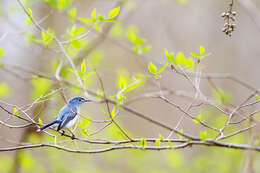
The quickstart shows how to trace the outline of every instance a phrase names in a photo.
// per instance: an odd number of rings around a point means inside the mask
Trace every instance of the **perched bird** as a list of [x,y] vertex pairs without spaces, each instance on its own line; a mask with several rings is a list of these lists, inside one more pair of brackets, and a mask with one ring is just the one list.
[[[75,98],[71,98],[68,102],[59,112],[57,119],[50,123],[36,130],[39,132],[54,125],[58,125],[57,131],[58,131],[64,128],[65,129],[67,129],[71,134],[73,140],[75,137],[75,136],[69,128],[70,128],[74,125],[78,118],[79,117],[80,105],[86,102],[91,101],[81,97],[73,97]],[[65,133],[64,129],[62,132]]]

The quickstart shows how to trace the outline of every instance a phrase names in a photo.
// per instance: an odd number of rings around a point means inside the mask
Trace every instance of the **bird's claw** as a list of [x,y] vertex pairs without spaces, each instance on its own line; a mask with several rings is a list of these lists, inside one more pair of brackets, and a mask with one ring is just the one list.
[[72,141],[73,140],[75,139],[75,135],[73,134],[71,137]]
[[65,135],[65,131],[63,129],[61,134],[62,136]]

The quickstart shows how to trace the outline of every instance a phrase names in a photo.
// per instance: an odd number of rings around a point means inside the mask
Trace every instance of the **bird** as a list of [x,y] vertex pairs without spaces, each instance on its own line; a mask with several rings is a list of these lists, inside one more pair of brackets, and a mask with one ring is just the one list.
[[[72,136],[70,137],[73,139],[75,139],[75,135],[73,133],[70,129],[76,122],[79,117],[80,105],[81,105],[86,102],[91,101],[82,97],[72,97],[68,102],[59,112],[57,118],[52,122],[44,126],[37,129],[37,133],[38,132],[42,131],[54,125],[58,125],[57,130],[58,131],[62,130],[61,129],[66,129],[70,132]],[[65,131],[63,130],[62,131],[63,136],[65,133]]]

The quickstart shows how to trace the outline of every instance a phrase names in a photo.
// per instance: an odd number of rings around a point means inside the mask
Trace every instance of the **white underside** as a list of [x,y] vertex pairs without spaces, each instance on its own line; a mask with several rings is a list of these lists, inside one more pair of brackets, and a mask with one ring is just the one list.
[[73,127],[79,117],[79,114],[77,114],[74,119],[68,122],[68,123],[63,127],[68,129],[72,127]]

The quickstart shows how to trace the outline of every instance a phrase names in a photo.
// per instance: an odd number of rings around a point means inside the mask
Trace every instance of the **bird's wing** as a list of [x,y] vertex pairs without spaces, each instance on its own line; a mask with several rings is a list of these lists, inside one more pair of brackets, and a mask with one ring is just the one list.
[[69,122],[75,118],[77,114],[76,112],[68,111],[66,112],[65,112],[61,118],[61,123],[59,125],[57,130],[59,131],[61,129]]

